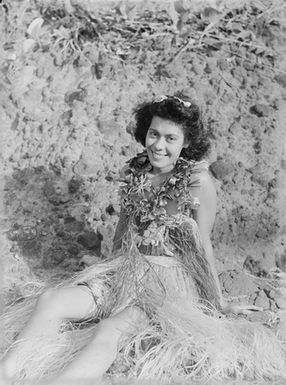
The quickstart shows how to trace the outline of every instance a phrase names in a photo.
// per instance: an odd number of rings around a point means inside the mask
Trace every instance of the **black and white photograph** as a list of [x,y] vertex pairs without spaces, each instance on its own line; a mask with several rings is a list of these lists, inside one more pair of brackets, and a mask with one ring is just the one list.
[[0,0],[0,230],[0,385],[284,385],[286,381],[286,0]]

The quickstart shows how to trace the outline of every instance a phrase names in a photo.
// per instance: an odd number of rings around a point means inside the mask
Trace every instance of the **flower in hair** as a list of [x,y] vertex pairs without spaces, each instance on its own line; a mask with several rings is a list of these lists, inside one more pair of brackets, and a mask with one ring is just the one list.
[[154,99],[155,104],[156,103],[160,103],[169,98],[167,97],[169,96],[164,95],[160,95],[158,96]]
[[173,96],[175,97],[170,97],[166,95],[161,95],[157,97],[154,100],[155,103],[160,103],[168,99],[175,99],[180,102],[180,103],[184,105],[184,107],[189,108],[191,106],[191,102],[185,101],[179,98],[180,97]]
[[191,106],[191,102],[185,101],[175,96],[175,97],[173,98],[177,100],[181,103],[187,108]]

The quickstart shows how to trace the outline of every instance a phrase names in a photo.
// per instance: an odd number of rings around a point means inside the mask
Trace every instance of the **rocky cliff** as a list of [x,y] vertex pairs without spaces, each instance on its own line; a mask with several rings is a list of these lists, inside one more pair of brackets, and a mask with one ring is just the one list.
[[181,90],[194,99],[201,107],[205,123],[212,131],[212,150],[209,156],[210,167],[218,192],[218,214],[212,237],[219,271],[243,267],[261,275],[275,266],[285,269],[286,213],[286,147],[285,143],[286,99],[286,10],[284,1],[217,2],[211,1],[202,5],[194,1],[156,2],[126,2],[32,1],[1,1],[1,33],[0,109],[1,117],[1,172],[3,185],[2,227],[4,231],[2,254],[7,271],[13,277],[9,260],[15,257],[25,260],[35,273],[43,278],[68,276],[86,265],[108,256],[119,212],[117,191],[119,186],[118,172],[127,160],[142,148],[132,140],[132,112],[136,104],[160,94],[171,94]]

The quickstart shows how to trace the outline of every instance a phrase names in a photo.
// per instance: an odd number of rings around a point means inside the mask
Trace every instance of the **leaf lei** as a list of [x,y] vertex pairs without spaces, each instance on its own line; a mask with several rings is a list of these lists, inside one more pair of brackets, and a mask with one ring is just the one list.
[[192,170],[195,164],[195,161],[188,161],[180,157],[177,161],[171,176],[166,179],[161,185],[154,187],[147,175],[152,169],[146,150],[132,158],[128,163],[128,168],[122,180],[123,184],[120,191],[122,207],[127,215],[134,215],[140,218],[141,223],[155,220],[158,224],[166,224],[170,218],[166,211],[165,207],[169,200],[180,199],[178,207],[178,211],[182,213],[186,213],[190,214],[190,210],[197,208],[199,204],[197,200],[190,195],[190,186],[198,186],[198,180],[191,181]]

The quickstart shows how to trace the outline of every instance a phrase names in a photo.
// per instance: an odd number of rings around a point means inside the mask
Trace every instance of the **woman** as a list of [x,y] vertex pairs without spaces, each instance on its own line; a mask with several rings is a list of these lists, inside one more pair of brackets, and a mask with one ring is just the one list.
[[[175,96],[163,96],[157,99],[139,106],[135,112],[136,121],[135,138],[145,147],[145,151],[129,161],[122,171],[121,213],[115,236],[113,254],[109,260],[89,268],[59,287],[45,290],[38,298],[15,306],[4,316],[7,327],[32,313],[31,317],[2,361],[2,376],[8,385],[14,379],[38,381],[41,376],[49,376],[46,383],[50,384],[79,383],[93,383],[109,369],[115,368],[117,374],[124,373],[140,378],[150,378],[169,382],[177,379],[235,377],[252,377],[285,376],[285,347],[274,334],[261,325],[248,322],[243,319],[231,319],[222,315],[230,311],[246,310],[224,305],[214,261],[210,237],[215,218],[216,194],[206,161],[201,160],[209,148],[208,136],[202,124],[198,107],[193,103]],[[125,369],[119,369],[119,364],[111,366],[118,357],[126,363]],[[100,321],[93,326],[82,328],[86,320]]]

